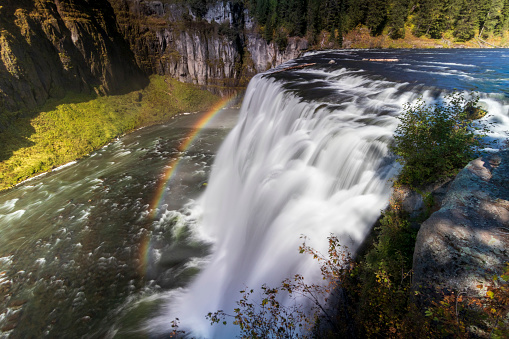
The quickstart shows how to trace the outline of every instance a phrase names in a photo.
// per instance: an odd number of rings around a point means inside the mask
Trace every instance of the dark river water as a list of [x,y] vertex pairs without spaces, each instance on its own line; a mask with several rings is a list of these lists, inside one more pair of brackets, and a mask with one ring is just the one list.
[[[220,143],[236,122],[238,110],[227,109],[222,111],[202,130],[188,149],[180,152],[179,147],[196,131],[194,127],[204,113],[182,115],[166,124],[142,129],[125,136],[76,163],[64,167],[54,172],[26,182],[0,195],[0,321],[1,337],[30,338],[47,336],[52,338],[103,337],[114,322],[126,301],[161,288],[170,288],[184,284],[197,270],[188,265],[189,258],[205,256],[208,246],[188,240],[193,217],[187,214],[184,205],[203,191],[214,155]],[[179,159],[177,168],[166,189],[172,192],[171,196],[166,196],[156,215],[151,218],[150,207],[164,171],[175,159]],[[156,266],[146,254],[149,245],[152,252],[168,259]]]
[[455,89],[466,92],[477,91],[481,97],[480,103],[490,114],[485,121],[493,123],[494,149],[501,145],[509,126],[509,50],[345,50],[310,54],[281,66],[278,70],[297,65],[314,64],[303,68],[257,75],[250,83],[241,109],[226,109],[217,114],[185,148],[204,115],[199,113],[178,116],[166,124],[138,130],[115,141],[87,157],[0,194],[0,338],[167,338],[171,330],[171,320],[179,316],[183,328],[200,337],[227,338],[235,336],[235,329],[211,330],[204,316],[208,312],[233,306],[240,288],[277,282],[298,272],[315,279],[319,276],[311,260],[304,260],[297,252],[301,234],[314,236],[309,245],[320,250],[328,233],[339,234],[353,250],[364,238],[389,199],[391,178],[399,171],[387,149],[404,105],[421,97],[428,102],[442,101],[447,93]]

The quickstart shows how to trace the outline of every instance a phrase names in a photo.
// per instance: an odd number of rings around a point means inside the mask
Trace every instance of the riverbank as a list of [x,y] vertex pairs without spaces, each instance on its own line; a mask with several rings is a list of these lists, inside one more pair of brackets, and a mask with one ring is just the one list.
[[[388,48],[416,48],[420,49],[437,48],[505,48],[509,47],[509,36],[494,36],[484,39],[477,37],[467,41],[456,41],[450,32],[443,35],[442,39],[434,39],[424,36],[418,37],[412,34],[412,27],[407,27],[405,33],[405,37],[400,39],[391,39],[388,34],[382,34],[378,36],[372,36],[368,28],[363,25],[345,34],[343,38],[343,48],[359,49]],[[325,41],[329,41],[328,37],[322,38],[322,48],[326,47]]]
[[138,128],[164,122],[176,114],[183,112],[207,110],[221,98],[192,84],[185,84],[169,77],[152,75],[148,86],[143,89],[122,95],[112,96],[102,96],[79,94],[68,94],[63,100],[50,100],[37,111],[27,111],[12,113],[20,117],[8,129],[0,133],[0,142],[3,146],[0,152],[0,190],[4,190],[13,186],[22,181],[48,171],[85,156],[91,152],[98,149],[117,137]]

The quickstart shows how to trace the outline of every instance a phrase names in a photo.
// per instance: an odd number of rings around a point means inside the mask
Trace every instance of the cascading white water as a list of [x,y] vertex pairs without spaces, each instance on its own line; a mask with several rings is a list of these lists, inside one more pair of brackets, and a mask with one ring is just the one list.
[[[217,155],[206,192],[197,204],[204,214],[199,233],[214,244],[213,253],[203,270],[189,287],[176,293],[172,292],[165,314],[153,320],[149,326],[156,332],[168,331],[170,319],[179,318],[182,327],[199,338],[229,338],[234,336],[235,328],[212,325],[205,318],[206,313],[223,310],[231,314],[241,296],[239,292],[247,286],[256,289],[265,284],[274,286],[286,278],[298,273],[313,283],[320,280],[319,266],[310,256],[300,255],[298,250],[302,235],[307,237],[306,244],[323,253],[327,250],[327,237],[332,233],[354,253],[388,202],[392,177],[397,173],[398,167],[388,155],[388,146],[398,122],[397,115],[402,111],[404,104],[411,103],[419,97],[429,101],[436,100],[437,90],[425,90],[422,86],[394,82],[366,75],[363,71],[342,69],[325,72],[317,69],[293,71],[291,81],[286,81],[283,76],[265,74],[257,76],[251,81],[244,98],[239,121],[221,147]],[[496,104],[492,99],[484,98],[484,105]],[[500,118],[505,108],[501,106],[495,110]]]
[[309,256],[301,255],[298,250],[302,235],[308,237],[307,244],[325,254],[327,247],[327,237],[333,232],[352,253],[356,250],[388,201],[390,190],[389,180],[398,169],[392,160],[387,159],[388,146],[397,123],[396,116],[402,105],[410,100],[413,93],[397,90],[402,84],[370,80],[343,69],[328,75],[328,86],[340,96],[349,98],[341,103],[309,101],[283,88],[283,83],[264,76],[256,76],[248,87],[242,107],[239,122],[224,142],[216,158],[207,190],[200,202],[204,217],[199,232],[215,244],[210,261],[189,288],[170,302],[167,313],[151,324],[156,327],[168,327],[168,319],[179,318],[183,328],[192,330],[193,335],[206,338],[230,337],[233,329],[220,326],[211,327],[204,315],[217,310],[233,310],[243,287],[257,288],[264,284],[273,285],[297,273],[302,274],[311,282],[319,279],[319,265]]
[[[466,92],[473,90],[480,92],[482,107],[490,113],[484,120],[492,124],[493,148],[507,147],[505,133],[509,128],[509,54],[503,49],[477,50],[413,50],[329,51],[303,57],[281,67],[314,63],[312,67],[259,76],[253,79],[244,102],[240,122],[218,153],[206,194],[193,203],[188,201],[203,192],[218,140],[222,140],[237,119],[237,112],[225,110],[200,133],[191,147],[180,153],[178,146],[189,141],[189,132],[205,114],[185,114],[164,125],[150,127],[125,136],[82,160],[0,194],[0,288],[6,295],[0,306],[0,337],[90,337],[123,338],[130,336],[168,338],[172,319],[181,319],[180,328],[194,333],[188,337],[233,338],[235,328],[209,325],[204,315],[219,308],[231,313],[245,285],[255,289],[264,283],[274,285],[297,272],[305,275],[310,282],[318,278],[318,264],[308,256],[298,254],[301,233],[309,237],[308,245],[325,252],[329,233],[334,233],[354,251],[388,199],[389,185],[386,181],[397,169],[386,153],[402,105],[422,94],[427,101],[443,101],[442,93],[456,89]],[[155,214],[150,203],[162,176],[174,161],[180,163]],[[165,314],[152,318],[161,303],[166,304]],[[377,59],[398,59],[398,62],[376,62]]]

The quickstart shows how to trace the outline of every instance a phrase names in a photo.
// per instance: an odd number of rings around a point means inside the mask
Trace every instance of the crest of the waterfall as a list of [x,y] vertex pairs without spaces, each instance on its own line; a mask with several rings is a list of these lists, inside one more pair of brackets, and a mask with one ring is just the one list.
[[398,122],[396,117],[403,105],[417,94],[398,88],[406,85],[369,79],[343,69],[328,75],[323,90],[335,92],[339,101],[307,99],[304,80],[299,89],[285,87],[286,82],[267,75],[256,76],[250,83],[243,102],[239,122],[224,142],[217,155],[206,192],[200,202],[204,214],[199,232],[214,243],[214,249],[209,262],[188,289],[173,297],[168,307],[168,312],[152,325],[163,322],[168,326],[170,320],[179,317],[182,327],[199,337],[211,338],[231,337],[234,329],[221,326],[212,327],[205,317],[206,313],[220,310],[231,311],[236,307],[235,301],[240,299],[240,291],[247,286],[256,289],[263,284],[274,285],[295,274],[301,274],[311,281],[320,281],[319,265],[310,257],[298,252],[302,234],[308,238],[306,244],[326,254],[328,237],[333,232],[352,253],[356,250],[388,202],[390,191],[390,179],[398,171],[392,159],[388,159],[388,146]]

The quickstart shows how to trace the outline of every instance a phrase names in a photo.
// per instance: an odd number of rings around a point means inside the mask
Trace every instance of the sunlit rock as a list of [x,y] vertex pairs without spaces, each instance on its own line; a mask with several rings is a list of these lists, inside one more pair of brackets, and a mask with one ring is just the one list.
[[440,210],[432,214],[430,218],[423,223],[418,233],[414,257],[414,282],[416,286],[428,286],[455,291],[477,291],[476,286],[493,278],[495,274],[500,274],[502,269],[509,259],[509,152],[503,151],[499,153],[479,158],[469,163],[458,175],[451,185]]

